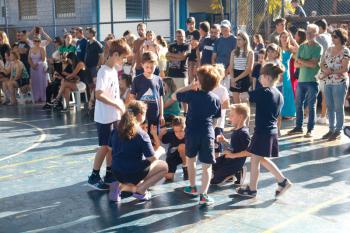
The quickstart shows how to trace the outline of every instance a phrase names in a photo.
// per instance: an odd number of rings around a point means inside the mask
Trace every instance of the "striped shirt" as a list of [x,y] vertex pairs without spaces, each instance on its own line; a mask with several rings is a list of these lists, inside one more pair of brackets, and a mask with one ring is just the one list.
[[246,70],[248,58],[248,54],[247,52],[245,56],[243,56],[243,51],[240,51],[240,55],[237,57],[238,56],[234,55],[234,69],[237,70],[243,70],[244,72],[245,68]]

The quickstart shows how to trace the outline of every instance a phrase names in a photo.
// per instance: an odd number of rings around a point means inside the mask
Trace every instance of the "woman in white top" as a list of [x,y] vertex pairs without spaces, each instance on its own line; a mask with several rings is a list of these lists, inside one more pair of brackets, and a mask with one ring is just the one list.
[[254,53],[250,45],[249,36],[244,32],[240,32],[237,36],[237,45],[236,49],[231,52],[230,65],[229,69],[231,72],[231,80],[230,91],[233,92],[233,100],[235,104],[241,103],[241,99],[240,94],[243,93],[248,92],[250,85],[250,80],[249,76],[253,70],[254,60]]

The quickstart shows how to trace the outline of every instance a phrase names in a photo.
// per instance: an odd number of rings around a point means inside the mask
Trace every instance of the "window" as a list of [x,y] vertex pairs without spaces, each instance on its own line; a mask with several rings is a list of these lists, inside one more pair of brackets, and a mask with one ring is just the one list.
[[75,17],[75,0],[55,0],[55,6],[56,14],[56,18],[64,18]]
[[20,20],[26,20],[37,19],[37,1],[35,0],[20,0],[18,1],[19,7],[19,16]]
[[127,0],[126,3],[126,18],[129,19],[136,19],[149,18],[149,0]]

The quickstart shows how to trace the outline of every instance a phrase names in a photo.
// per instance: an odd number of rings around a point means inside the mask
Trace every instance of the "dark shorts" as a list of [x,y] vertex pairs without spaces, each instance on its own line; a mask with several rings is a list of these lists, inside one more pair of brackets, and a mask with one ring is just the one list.
[[107,124],[103,124],[96,122],[97,132],[98,136],[98,140],[99,146],[107,146],[109,145],[110,137],[112,130],[117,127],[118,122],[115,122]]
[[171,173],[175,173],[178,165],[182,164],[182,160],[178,151],[175,152],[170,154],[167,154],[166,161],[168,165],[168,172]]
[[215,144],[214,139],[207,136],[195,135],[187,136],[186,134],[185,141],[186,153],[187,157],[192,158],[196,157],[198,153],[198,158],[200,162],[207,164],[214,164],[215,162]]
[[[236,82],[236,87],[230,87],[230,91],[232,92],[236,92],[241,93],[248,92],[250,85],[250,77],[248,76],[245,77]],[[234,70],[234,77],[238,77],[240,74],[244,72],[245,71],[239,70]]]
[[150,170],[150,164],[151,164],[148,160],[144,160],[143,163],[143,168],[140,170],[135,172],[129,173],[120,172],[116,171],[113,170],[113,174],[116,180],[121,183],[128,184],[132,184],[136,185],[140,183],[141,181],[145,179],[145,178],[148,174]]
[[220,157],[216,159],[216,163],[213,166],[213,176],[212,180],[215,183],[222,181],[225,178],[229,176],[233,175],[241,170],[246,160],[246,157],[233,159],[222,157],[224,156],[220,156]]
[[255,155],[265,157],[277,157],[279,156],[278,135],[279,134],[260,134],[254,133],[252,137],[252,138],[251,142],[247,151]]
[[91,78],[96,78],[97,76],[98,71],[97,67],[87,67],[88,70],[90,74],[91,80],[93,79]]
[[218,135],[223,135],[224,132],[222,128],[215,128],[215,152],[218,153],[222,153],[224,151],[224,147],[223,143],[217,141],[216,139]]

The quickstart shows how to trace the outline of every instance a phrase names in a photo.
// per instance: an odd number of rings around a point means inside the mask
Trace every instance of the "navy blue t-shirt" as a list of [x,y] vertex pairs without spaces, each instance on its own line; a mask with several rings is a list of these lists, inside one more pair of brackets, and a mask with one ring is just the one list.
[[81,38],[83,39],[79,39],[76,44],[76,50],[77,56],[79,60],[79,61],[83,61],[84,63],[85,57],[87,44],[88,42],[86,38]]
[[217,118],[221,117],[221,106],[220,101],[217,96],[213,92],[198,91],[194,91],[192,90],[187,92],[177,93],[176,97],[178,101],[188,103],[188,112],[186,118],[186,137],[195,135],[202,136],[209,136],[210,138],[214,138],[213,118]]
[[217,40],[214,45],[214,49],[213,53],[215,53],[217,54],[216,63],[220,64],[218,63],[224,64],[225,68],[226,68],[229,66],[231,53],[236,47],[236,37],[233,35],[228,36],[230,37],[224,38],[226,37],[221,37],[218,39]]
[[167,152],[168,156],[170,154],[172,154],[177,151],[178,146],[181,144],[185,144],[185,138],[181,139],[178,139],[175,134],[173,130],[171,129],[169,130],[168,130],[166,134],[162,137],[162,143],[165,144],[169,144],[168,150]]
[[137,100],[144,101],[147,105],[147,111],[146,116],[147,120],[153,122],[158,120],[160,114],[159,109],[160,101],[160,97],[164,95],[163,84],[163,82],[159,76],[153,75],[153,76],[152,80],[147,78],[142,74],[135,77],[132,84],[131,93],[135,95]]
[[111,136],[110,141],[110,145],[112,148],[112,170],[123,173],[134,173],[139,171],[144,170],[144,159],[154,156],[154,150],[149,135],[141,129],[138,129],[135,137],[130,140],[122,139],[118,134],[117,130],[113,130]]
[[262,65],[258,63],[258,64],[255,65],[252,72],[252,78],[253,76],[256,80],[256,89],[261,88],[262,88],[262,86],[259,80],[260,74],[260,72]]
[[268,88],[264,87],[255,90],[249,93],[250,101],[256,103],[255,129],[255,133],[270,134],[277,134],[278,130],[277,125],[277,120],[282,108],[284,101],[283,97],[279,90],[275,87]]
[[[230,142],[231,148],[231,152],[234,153],[238,153],[247,150],[251,140],[248,127],[245,127],[235,130],[232,131]],[[240,158],[236,158],[236,160],[242,160],[243,164],[245,162],[246,158],[247,157],[244,157]]]
[[213,38],[207,37],[209,38],[205,38],[202,44],[199,48],[199,49],[202,53],[201,60],[201,64],[203,65],[207,64],[211,64],[211,60],[214,49],[215,42],[217,41],[217,38]]

